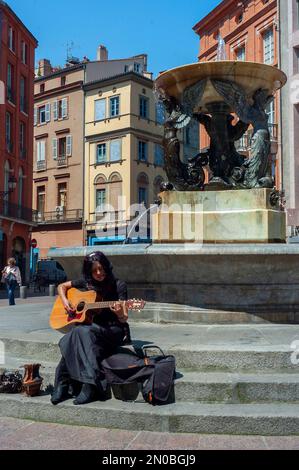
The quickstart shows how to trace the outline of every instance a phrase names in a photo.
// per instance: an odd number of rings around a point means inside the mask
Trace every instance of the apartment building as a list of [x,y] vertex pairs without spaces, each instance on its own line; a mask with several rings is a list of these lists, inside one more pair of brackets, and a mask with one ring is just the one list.
[[[279,24],[277,0],[224,0],[213,10],[192,28],[200,38],[198,61],[213,61],[217,59],[219,40],[224,41],[225,59],[230,60],[250,61],[263,63],[277,67],[279,63]],[[282,189],[282,161],[280,127],[280,96],[278,92],[268,106],[269,124],[271,136],[271,153],[269,157],[269,162],[277,188]],[[252,131],[250,129],[237,144],[239,152],[248,155],[251,143]],[[209,138],[204,128],[200,125],[200,141],[202,150],[209,146]],[[282,0],[285,4],[289,2]]]
[[1,167],[0,176],[0,263],[2,268],[9,256],[14,256],[21,271],[24,284],[28,279],[29,273],[31,231],[35,224],[35,215],[32,209],[33,120],[33,108],[34,64],[37,41],[33,35],[8,5],[0,0],[0,130],[0,163]]

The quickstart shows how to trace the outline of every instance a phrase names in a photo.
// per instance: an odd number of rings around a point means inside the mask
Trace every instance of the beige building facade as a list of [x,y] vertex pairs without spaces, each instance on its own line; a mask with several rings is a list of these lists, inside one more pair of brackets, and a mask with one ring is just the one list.
[[84,94],[83,90],[84,74],[84,64],[67,67],[54,73],[48,61],[40,61],[40,71],[42,75],[35,80],[34,138],[33,208],[38,211],[38,225],[34,230],[33,236],[37,241],[37,247],[36,251],[40,257],[45,258],[50,247],[74,246],[83,244],[82,216],[83,212],[83,157],[84,121]]
[[[149,233],[138,233],[139,226],[129,234],[136,215],[142,210],[141,206],[148,208],[153,204],[159,191],[161,182],[167,180],[163,169],[164,157],[162,145],[164,112],[162,108],[156,103],[153,92],[153,83],[148,74],[129,71],[113,77],[85,84],[85,172],[84,219],[87,244],[119,243],[128,237],[134,241],[143,241],[149,238]],[[146,223],[144,218],[141,225]]]

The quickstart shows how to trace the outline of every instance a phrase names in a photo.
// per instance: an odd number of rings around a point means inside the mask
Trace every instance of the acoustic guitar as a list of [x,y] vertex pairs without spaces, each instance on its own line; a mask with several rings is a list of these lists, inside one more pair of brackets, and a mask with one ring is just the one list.
[[[60,296],[58,296],[55,302],[51,313],[49,322],[51,327],[52,328],[61,332],[66,333],[73,327],[78,324],[92,324],[92,309],[108,308],[118,301],[104,301],[96,302],[97,293],[92,290],[84,292],[74,288],[72,288],[67,291],[67,297],[74,308],[71,314],[66,311]],[[132,299],[124,301],[129,310],[135,310],[139,311],[143,309],[145,305],[145,301],[143,300]]]

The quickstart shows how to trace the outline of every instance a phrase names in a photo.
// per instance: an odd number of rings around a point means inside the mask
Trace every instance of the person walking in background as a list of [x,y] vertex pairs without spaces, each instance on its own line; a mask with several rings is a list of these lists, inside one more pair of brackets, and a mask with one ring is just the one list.
[[2,270],[2,278],[0,282],[5,283],[8,295],[9,303],[10,306],[15,305],[15,300],[14,293],[17,286],[17,285],[21,286],[22,283],[20,270],[18,266],[16,266],[16,262],[15,258],[9,258],[7,262],[7,266]]

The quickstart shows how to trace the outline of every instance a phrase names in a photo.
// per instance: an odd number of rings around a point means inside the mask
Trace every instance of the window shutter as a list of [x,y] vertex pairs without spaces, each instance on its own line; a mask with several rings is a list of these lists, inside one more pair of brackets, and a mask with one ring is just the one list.
[[57,138],[53,138],[52,141],[52,151],[53,159],[56,160],[57,158],[58,143],[58,139]]
[[62,118],[66,118],[68,115],[68,99],[66,98],[65,97],[62,101]]
[[121,140],[115,140],[110,142],[110,161],[117,161],[121,159]]
[[72,137],[71,135],[67,135],[66,140],[66,155],[68,156],[72,156]]
[[100,100],[96,100],[95,103],[95,118],[94,116],[95,121],[100,120],[104,120],[106,117],[106,99],[102,99]]
[[58,100],[54,101],[53,108],[53,118],[54,120],[58,120],[58,101],[56,101]]
[[46,106],[45,112],[45,116],[46,122],[50,122],[51,120],[51,107],[50,103],[47,103]]
[[37,141],[37,161],[39,162],[41,159],[41,150],[40,141]]
[[45,152],[46,148],[45,150],[45,143],[46,145],[45,141],[41,141],[41,160],[45,161],[45,156],[46,158]]
[[38,111],[36,106],[35,108],[34,106],[34,126],[38,125],[37,124],[37,111]]

